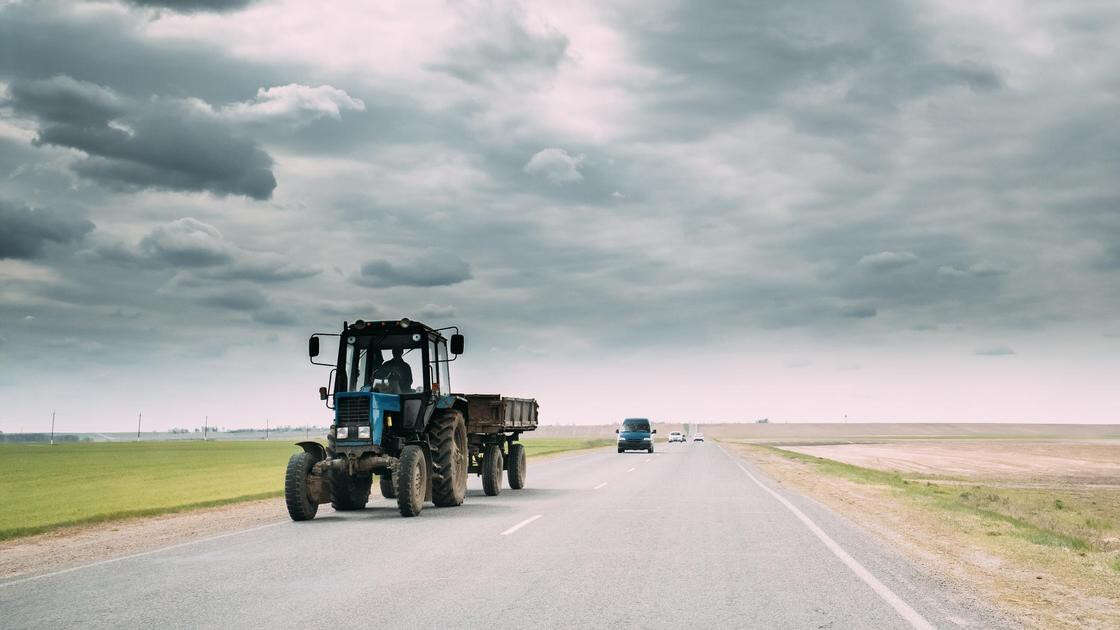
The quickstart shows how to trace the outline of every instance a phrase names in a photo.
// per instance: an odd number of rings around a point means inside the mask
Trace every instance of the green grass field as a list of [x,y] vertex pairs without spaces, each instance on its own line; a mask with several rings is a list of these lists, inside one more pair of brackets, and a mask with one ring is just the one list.
[[[283,472],[288,458],[298,448],[289,442],[267,441],[103,443],[44,445],[0,444],[0,500],[6,509],[0,513],[0,540],[30,535],[65,526],[152,515],[258,499],[281,496]],[[571,438],[523,439],[528,456],[533,456],[606,445],[610,440]]]

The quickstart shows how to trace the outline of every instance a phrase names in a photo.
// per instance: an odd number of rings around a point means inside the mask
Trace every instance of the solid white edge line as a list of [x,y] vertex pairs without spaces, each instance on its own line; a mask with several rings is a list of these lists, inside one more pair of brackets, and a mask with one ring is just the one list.
[[[935,630],[934,626],[880,581],[841,547],[805,514],[784,497],[762,483],[739,462],[735,461],[736,465],[758,486],[777,500],[793,513],[807,528],[823,542],[826,547],[878,595],[910,624],[914,628],[924,630]],[[735,459],[720,446],[720,450],[726,455]]]
[[592,488],[595,490],[601,489],[607,485],[607,482],[603,482]]
[[509,535],[540,518],[544,515],[541,514],[537,514],[513,526],[502,532],[500,535],[504,536]]
[[258,530],[286,523],[286,520],[209,537],[180,543],[143,552],[113,558],[43,574],[20,578],[0,583],[0,588],[74,572],[80,570],[158,553],[195,544],[207,542]]

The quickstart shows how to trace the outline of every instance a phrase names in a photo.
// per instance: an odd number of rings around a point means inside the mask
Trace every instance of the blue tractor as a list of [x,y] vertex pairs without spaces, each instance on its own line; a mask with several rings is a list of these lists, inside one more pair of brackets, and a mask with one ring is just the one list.
[[[317,441],[298,442],[302,450],[291,457],[285,475],[285,498],[290,517],[296,521],[313,519],[321,503],[330,502],[337,511],[362,510],[369,500],[373,476],[377,474],[382,495],[396,500],[402,516],[418,516],[427,500],[439,507],[459,506],[465,499],[468,472],[480,473],[487,495],[500,493],[502,472],[506,471],[511,488],[522,488],[525,480],[525,453],[517,438],[538,426],[536,400],[450,392],[449,364],[463,353],[464,340],[457,327],[434,329],[416,321],[403,320],[344,323],[340,334],[316,333],[308,340],[311,363],[333,367],[326,387],[320,387],[320,397],[335,414],[324,445]],[[319,363],[320,337],[339,337],[336,363]],[[448,340],[442,333],[453,331]]]

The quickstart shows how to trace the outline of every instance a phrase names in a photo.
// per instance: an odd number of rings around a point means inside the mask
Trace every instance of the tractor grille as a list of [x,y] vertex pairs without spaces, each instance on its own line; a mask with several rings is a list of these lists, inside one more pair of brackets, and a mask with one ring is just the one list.
[[370,398],[367,396],[355,396],[349,397],[338,398],[336,402],[336,424],[340,426],[355,423],[363,423],[368,425],[369,421],[370,403]]

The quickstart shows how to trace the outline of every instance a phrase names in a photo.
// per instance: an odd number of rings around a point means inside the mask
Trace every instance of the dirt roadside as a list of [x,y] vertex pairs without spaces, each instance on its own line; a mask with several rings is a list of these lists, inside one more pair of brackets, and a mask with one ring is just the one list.
[[7,580],[25,575],[44,573],[134,554],[287,520],[285,501],[282,497],[177,513],[59,529],[37,535],[0,542],[0,580]]
[[780,483],[814,499],[869,529],[912,561],[991,602],[1024,626],[1035,628],[1120,628],[1120,576],[1102,574],[1087,565],[1075,551],[1022,543],[993,530],[991,524],[967,512],[951,512],[913,502],[889,487],[866,484],[826,474],[803,462],[794,461],[756,447],[724,443],[728,451],[739,454],[759,466]]

